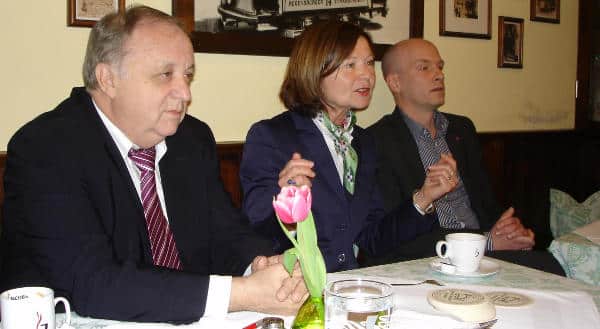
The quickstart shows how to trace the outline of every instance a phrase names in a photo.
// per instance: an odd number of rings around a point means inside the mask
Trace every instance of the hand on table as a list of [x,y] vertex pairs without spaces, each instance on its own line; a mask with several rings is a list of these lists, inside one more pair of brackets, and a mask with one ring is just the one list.
[[433,202],[446,194],[456,188],[458,181],[456,163],[451,154],[441,154],[441,157],[439,161],[427,168],[427,172],[425,180],[420,190],[422,195],[423,205],[419,204],[423,209]]
[[525,228],[522,224],[519,218],[514,216],[514,208],[510,207],[502,214],[496,223],[492,228],[490,232],[493,242],[494,250],[531,250],[535,244],[535,235],[532,230]]
[[315,163],[309,160],[303,159],[299,153],[295,152],[290,160],[286,164],[279,174],[278,186],[283,187],[293,185],[299,186],[306,185],[311,188],[311,179],[315,177],[315,173],[313,169],[314,164]]
[[308,293],[298,262],[291,277],[281,263],[281,255],[269,257],[259,256],[252,263],[252,275],[245,277],[235,277],[232,281],[232,287],[229,311],[235,311],[246,310],[273,314],[290,315],[294,315],[307,297]]

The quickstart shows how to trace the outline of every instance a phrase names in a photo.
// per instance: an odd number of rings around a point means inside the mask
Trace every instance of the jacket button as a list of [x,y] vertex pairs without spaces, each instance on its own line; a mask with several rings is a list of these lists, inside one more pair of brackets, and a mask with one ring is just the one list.
[[344,222],[343,224],[338,225],[338,230],[343,231],[347,228],[347,226]]
[[345,253],[340,253],[337,258],[339,264],[340,263],[344,263],[346,258]]

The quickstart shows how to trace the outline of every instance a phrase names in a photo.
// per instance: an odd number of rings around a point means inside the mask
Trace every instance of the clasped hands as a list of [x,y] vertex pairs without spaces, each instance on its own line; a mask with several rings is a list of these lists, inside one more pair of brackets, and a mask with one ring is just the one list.
[[[423,210],[434,201],[442,197],[456,188],[458,184],[459,180],[456,162],[451,154],[442,154],[439,161],[427,168],[426,178],[420,190],[421,197],[418,201],[424,204],[418,204]],[[490,232],[493,242],[494,250],[531,250],[535,244],[535,235],[533,231],[524,227],[520,219],[514,215],[514,208],[510,207],[503,213],[492,228]]]
[[259,312],[271,314],[288,315],[295,315],[297,311],[307,297],[308,293],[299,264],[297,263],[291,276],[282,265],[282,255],[270,256],[272,257],[258,256],[253,260],[251,267],[252,272],[249,276],[241,277],[233,277],[232,284],[229,311],[242,311],[242,310]]

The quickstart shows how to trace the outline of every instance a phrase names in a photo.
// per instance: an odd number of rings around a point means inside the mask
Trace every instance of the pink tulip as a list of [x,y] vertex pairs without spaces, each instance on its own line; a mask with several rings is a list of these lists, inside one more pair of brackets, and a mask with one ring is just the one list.
[[307,217],[311,209],[312,197],[310,189],[308,186],[303,186],[299,187],[293,186],[287,186],[282,188],[277,198],[273,200],[273,206],[275,211],[279,218],[283,223],[290,224],[304,221]]

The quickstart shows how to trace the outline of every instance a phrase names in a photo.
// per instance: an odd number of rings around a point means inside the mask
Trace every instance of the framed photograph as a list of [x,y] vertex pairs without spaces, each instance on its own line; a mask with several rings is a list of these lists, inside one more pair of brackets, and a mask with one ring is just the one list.
[[124,10],[125,4],[125,0],[68,0],[68,19],[67,26],[91,27],[105,15],[111,12]]
[[523,40],[524,20],[520,18],[507,17],[503,16],[499,16],[498,21],[498,67],[519,68],[523,68]]
[[240,0],[234,1],[212,0],[173,0],[173,14],[181,19],[186,27],[190,31],[195,51],[200,52],[274,56],[289,56],[295,38],[307,27],[320,20],[329,19],[337,19],[351,22],[360,26],[372,36],[374,42],[376,59],[380,59],[387,47],[395,42],[412,37],[423,37],[423,14],[424,0],[354,0],[350,1],[314,0],[307,1],[289,0]]
[[472,38],[491,39],[491,12],[492,0],[439,0],[439,35],[446,36]]
[[559,24],[560,22],[560,0],[530,0],[530,20],[534,21],[538,21]]

